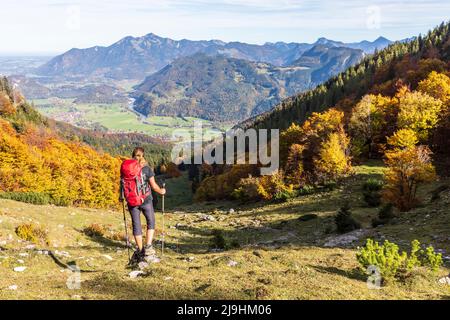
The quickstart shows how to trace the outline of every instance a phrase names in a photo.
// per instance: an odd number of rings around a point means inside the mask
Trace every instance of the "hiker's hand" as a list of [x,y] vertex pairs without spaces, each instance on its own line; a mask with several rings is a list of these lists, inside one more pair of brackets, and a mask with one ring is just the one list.
[[165,195],[166,193],[166,189],[164,188],[162,188],[160,193],[161,195]]

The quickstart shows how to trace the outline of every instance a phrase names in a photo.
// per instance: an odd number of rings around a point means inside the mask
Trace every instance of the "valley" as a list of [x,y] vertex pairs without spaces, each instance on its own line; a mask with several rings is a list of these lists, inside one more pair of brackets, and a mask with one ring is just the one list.
[[56,120],[65,122],[79,127],[107,132],[120,133],[140,133],[167,140],[171,140],[173,131],[183,132],[187,135],[192,133],[195,121],[201,121],[204,129],[204,136],[208,139],[214,138],[231,126],[224,123],[215,123],[198,118],[188,117],[152,116],[147,117],[133,111],[127,103],[114,103],[110,104],[94,103],[78,103],[72,98],[65,99],[56,98],[36,99],[31,100],[39,111],[44,115]]

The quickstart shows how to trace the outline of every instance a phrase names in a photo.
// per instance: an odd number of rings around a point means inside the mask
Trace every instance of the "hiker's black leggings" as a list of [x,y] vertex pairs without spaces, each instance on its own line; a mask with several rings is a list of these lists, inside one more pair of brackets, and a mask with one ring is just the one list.
[[128,206],[132,219],[133,235],[136,236],[142,235],[141,217],[140,216],[141,212],[143,213],[146,219],[147,225],[147,229],[155,229],[155,215],[153,206],[152,202],[148,202],[150,203],[144,205],[132,207]]

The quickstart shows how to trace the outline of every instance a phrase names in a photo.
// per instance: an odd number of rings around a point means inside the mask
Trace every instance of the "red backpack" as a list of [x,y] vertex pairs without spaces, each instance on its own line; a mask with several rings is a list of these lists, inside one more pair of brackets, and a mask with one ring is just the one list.
[[124,198],[130,206],[137,206],[142,205],[146,198],[151,194],[151,190],[148,181],[144,181],[144,177],[142,172],[142,168],[138,161],[133,159],[129,159],[131,160],[126,160],[122,163],[120,172],[121,174],[121,186]]

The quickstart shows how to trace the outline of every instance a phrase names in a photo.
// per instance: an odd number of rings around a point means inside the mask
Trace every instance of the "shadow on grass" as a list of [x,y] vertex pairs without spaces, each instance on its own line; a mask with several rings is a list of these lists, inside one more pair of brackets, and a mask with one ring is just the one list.
[[112,240],[102,236],[97,235],[93,236],[88,236],[84,231],[80,229],[74,228],[74,230],[86,236],[87,236],[93,241],[103,246],[110,247],[122,248],[126,248],[127,247],[125,242],[115,241],[117,240]]
[[[122,278],[116,274],[104,274],[95,278],[83,281],[83,289],[89,291],[89,293],[102,295],[107,294],[111,294],[114,299],[139,300],[164,300],[169,299],[173,300],[186,299],[236,299],[236,292],[229,292],[223,291],[210,285],[203,285],[199,287],[197,282],[192,282],[192,286],[180,286],[173,282],[156,282],[148,283],[148,278],[153,276],[151,274],[146,277],[140,278],[134,280]],[[241,298],[245,298],[244,294]]]
[[367,279],[366,278],[358,269],[354,269],[350,271],[343,270],[336,267],[332,267],[318,266],[310,265],[308,266],[312,268],[319,272],[327,274],[334,274],[351,279],[364,281]]

